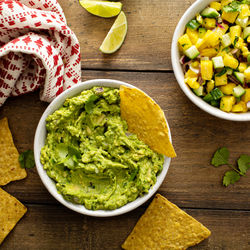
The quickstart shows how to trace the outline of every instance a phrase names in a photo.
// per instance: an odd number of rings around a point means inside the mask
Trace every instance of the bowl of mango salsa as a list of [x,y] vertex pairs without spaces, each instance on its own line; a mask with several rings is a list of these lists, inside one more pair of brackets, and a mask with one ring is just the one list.
[[250,0],[220,0],[222,1],[197,0],[184,14],[178,24],[174,33],[171,52],[173,69],[177,80],[181,88],[191,101],[205,111],[217,117],[229,120],[240,121],[250,121],[250,17]]

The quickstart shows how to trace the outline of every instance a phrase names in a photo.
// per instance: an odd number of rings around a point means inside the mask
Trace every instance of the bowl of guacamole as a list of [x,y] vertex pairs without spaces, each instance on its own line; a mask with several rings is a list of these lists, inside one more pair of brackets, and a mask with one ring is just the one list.
[[157,190],[163,181],[170,165],[170,159],[154,151],[134,134],[129,132],[127,122],[121,118],[119,87],[123,85],[131,88],[135,86],[120,81],[105,79],[98,79],[80,83],[65,91],[48,106],[41,118],[36,131],[34,143],[35,160],[39,176],[47,189],[60,203],[77,212],[92,216],[105,217],[119,215],[135,209],[149,199]]

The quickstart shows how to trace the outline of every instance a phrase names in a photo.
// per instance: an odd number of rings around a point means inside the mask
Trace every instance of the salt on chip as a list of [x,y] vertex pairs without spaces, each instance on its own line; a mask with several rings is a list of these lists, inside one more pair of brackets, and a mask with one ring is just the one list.
[[164,113],[157,103],[154,102],[151,98],[141,91],[135,88],[129,88],[121,85],[120,90],[120,96],[121,100],[120,104],[121,112],[121,117],[127,122],[129,131],[137,135],[138,138],[148,145],[151,149],[168,157],[175,157],[176,154],[172,145],[169,138],[168,131],[169,133]]
[[12,181],[17,180],[24,179],[27,175],[25,169],[22,169],[18,160],[19,154],[14,144],[12,136],[8,126],[8,122],[7,118],[4,118],[0,120],[0,186],[6,185],[7,184]]
[[139,220],[131,233],[122,246],[125,250],[137,250],[146,249],[150,250],[169,249],[175,250],[180,249],[185,249],[198,243],[210,236],[211,232],[199,222],[162,196],[157,194],[143,216]]
[[0,244],[2,243],[5,238],[27,211],[27,208],[15,198],[0,188]]

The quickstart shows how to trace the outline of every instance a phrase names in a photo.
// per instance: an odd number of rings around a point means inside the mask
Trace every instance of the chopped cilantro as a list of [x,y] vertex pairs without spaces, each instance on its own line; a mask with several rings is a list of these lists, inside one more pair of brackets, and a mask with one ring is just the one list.
[[226,172],[223,178],[223,185],[227,187],[228,185],[233,184],[239,180],[241,176],[244,176],[249,168],[250,168],[250,156],[246,155],[242,155],[238,158],[237,163],[238,166],[236,167],[228,163],[229,157],[229,152],[227,148],[226,147],[222,147],[217,150],[214,154],[212,158],[211,164],[216,167],[223,165],[226,165],[232,168],[232,170]]
[[238,42],[239,38],[240,37],[236,36],[233,43],[233,44],[235,48],[236,43]]
[[93,95],[92,94],[86,102],[85,105],[85,109],[88,114],[91,114],[94,106],[94,100],[95,102],[98,98],[98,96],[94,94]]
[[25,168],[30,169],[34,167],[35,165],[34,156],[34,152],[32,150],[28,150],[24,152],[19,155],[19,162],[22,168]]

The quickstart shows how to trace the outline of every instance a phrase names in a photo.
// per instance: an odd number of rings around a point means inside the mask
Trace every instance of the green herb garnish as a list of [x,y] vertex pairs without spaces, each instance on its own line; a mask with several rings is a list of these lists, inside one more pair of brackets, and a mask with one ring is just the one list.
[[22,168],[25,168],[30,169],[34,167],[35,165],[34,156],[34,152],[32,150],[28,150],[24,152],[19,155],[19,162]]
[[217,150],[214,154],[212,159],[211,164],[216,167],[223,165],[226,165],[232,168],[232,170],[226,172],[223,178],[223,185],[226,186],[233,184],[238,181],[239,181],[240,177],[245,175],[247,171],[250,167],[250,156],[244,154],[239,157],[237,161],[237,165],[236,167],[231,164],[230,165],[228,161],[229,159],[229,151],[226,147],[222,147]]

